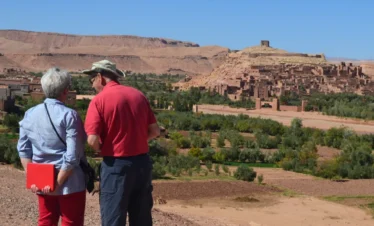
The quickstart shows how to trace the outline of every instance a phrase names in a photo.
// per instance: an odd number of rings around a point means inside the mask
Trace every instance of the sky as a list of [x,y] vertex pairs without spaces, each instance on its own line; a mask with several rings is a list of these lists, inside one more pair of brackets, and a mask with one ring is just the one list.
[[344,57],[354,59],[374,59],[374,1],[368,0],[239,0],[110,0],[103,1],[89,0],[62,0],[58,1],[42,0],[15,0],[1,2],[0,23],[0,29],[11,29],[35,31],[43,31],[83,35],[133,35],[147,37],[159,37],[194,42],[201,46],[216,45],[238,50],[259,44],[261,40],[269,40],[272,47],[294,52],[316,54],[323,53],[328,57]]

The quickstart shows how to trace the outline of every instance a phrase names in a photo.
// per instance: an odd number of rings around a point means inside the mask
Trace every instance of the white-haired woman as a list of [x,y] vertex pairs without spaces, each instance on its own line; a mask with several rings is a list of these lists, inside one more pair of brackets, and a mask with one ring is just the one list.
[[[25,114],[23,119],[20,123],[19,141],[17,147],[22,164],[26,171],[27,163],[49,163],[54,164],[58,173],[56,179],[56,188],[52,193],[49,188],[36,188],[34,185],[31,190],[38,195],[39,205],[39,214],[38,225],[58,225],[59,217],[63,218],[61,222],[63,226],[80,226],[84,224],[84,217],[86,197],[85,176],[79,165],[81,158],[85,161],[84,152],[84,148],[86,137],[82,121],[76,111],[65,106],[63,102],[67,99],[68,91],[71,81],[71,76],[68,72],[55,68],[50,68],[43,76],[41,80],[42,89],[46,97],[44,102],[28,110]],[[48,113],[49,113],[53,126],[49,118]]]

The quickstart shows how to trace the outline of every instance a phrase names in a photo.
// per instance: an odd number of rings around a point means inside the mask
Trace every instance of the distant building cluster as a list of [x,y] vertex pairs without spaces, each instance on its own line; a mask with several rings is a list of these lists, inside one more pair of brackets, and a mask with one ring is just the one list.
[[212,88],[222,95],[228,95],[231,100],[238,100],[242,96],[255,99],[259,98],[263,100],[267,100],[272,97],[279,97],[288,93],[294,92],[300,95],[309,95],[317,92],[326,94],[331,93],[340,93],[344,92],[355,93],[361,95],[374,94],[374,83],[371,78],[362,73],[362,67],[342,62],[338,65],[322,66],[297,66],[284,64],[267,66],[252,66],[243,73],[237,75],[235,80],[230,80],[223,84],[216,85]]
[[[45,96],[43,92],[40,80],[40,77],[35,76],[28,74],[24,71],[15,69],[4,69],[3,74],[0,78],[0,117],[10,112],[14,109],[15,105],[15,99],[17,96],[21,98],[26,98],[30,97],[34,100],[42,100]],[[65,104],[75,105],[76,101],[76,91],[69,91],[67,100]]]

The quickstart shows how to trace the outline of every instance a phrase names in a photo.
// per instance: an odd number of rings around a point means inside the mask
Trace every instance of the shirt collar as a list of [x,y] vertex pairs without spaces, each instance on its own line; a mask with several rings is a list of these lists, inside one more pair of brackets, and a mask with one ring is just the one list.
[[46,98],[44,101],[44,103],[51,104],[64,104],[64,103],[56,99],[50,98]]
[[114,81],[112,81],[108,82],[104,87],[103,90],[108,89],[106,88],[112,87],[118,85],[119,85],[119,83]]

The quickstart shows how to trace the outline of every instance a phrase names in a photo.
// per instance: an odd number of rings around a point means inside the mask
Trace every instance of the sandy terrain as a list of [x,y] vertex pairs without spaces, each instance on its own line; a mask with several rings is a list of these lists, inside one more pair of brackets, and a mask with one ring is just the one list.
[[[215,200],[211,203],[205,202],[201,205],[176,202],[168,205],[160,206],[161,210],[181,215],[201,225],[210,225],[209,222],[217,220],[223,225],[258,226],[310,226],[314,225],[323,226],[339,226],[343,225],[368,226],[373,224],[374,222],[370,215],[359,209],[345,206],[338,204],[320,200],[312,197],[299,197],[295,198],[277,197],[272,196],[270,200],[264,200],[273,204],[262,206],[255,203],[246,203],[239,205],[233,201],[221,200]],[[261,203],[266,197],[259,196],[258,199]]]
[[334,116],[329,116],[320,114],[322,113],[312,112],[301,112],[279,111],[273,111],[265,109],[257,110],[247,110],[243,108],[231,108],[227,106],[217,105],[198,105],[198,111],[208,114],[216,114],[233,115],[244,114],[248,115],[252,117],[258,117],[270,119],[277,121],[285,125],[290,125],[291,121],[295,118],[299,118],[303,120],[303,126],[307,127],[323,129],[326,130],[333,127],[339,127],[344,126],[349,128],[359,133],[374,133],[374,121],[368,121],[356,119],[349,119],[341,118]]
[[[196,226],[200,225],[215,226],[244,225],[257,226],[285,225],[290,226],[317,225],[325,226],[356,225],[365,226],[374,224],[374,220],[363,210],[334,203],[307,196],[299,196],[291,197],[283,196],[279,189],[269,186],[264,186],[238,181],[225,182],[221,181],[188,182],[170,181],[154,181],[154,199],[162,198],[166,200],[166,204],[155,204],[153,213],[154,225],[185,225]],[[19,226],[28,225],[34,225],[38,215],[37,211],[36,198],[32,193],[24,189],[24,173],[9,166],[0,166],[0,212],[0,225],[15,225]],[[289,172],[285,172],[279,169],[255,169],[265,175],[265,182],[269,184],[276,184],[276,181],[287,181],[299,185],[298,181],[308,181],[312,183],[317,183],[322,180],[316,180],[310,176]],[[87,198],[86,217],[85,225],[100,226],[100,219],[98,197],[89,195]],[[361,184],[358,189],[344,188],[353,194],[361,188],[372,185]],[[302,186],[302,190],[306,188]]]
[[336,182],[319,178],[309,175],[301,174],[289,171],[285,171],[279,168],[253,168],[259,174],[264,174],[264,183],[270,184],[278,187],[290,189],[294,191],[308,195],[319,196],[344,195],[374,195],[374,179],[356,180],[351,180],[344,182]]
[[78,100],[87,99],[91,99],[89,100],[94,99],[92,98],[96,95],[77,95],[76,98]]

